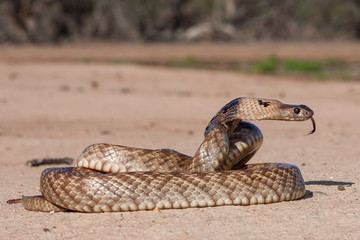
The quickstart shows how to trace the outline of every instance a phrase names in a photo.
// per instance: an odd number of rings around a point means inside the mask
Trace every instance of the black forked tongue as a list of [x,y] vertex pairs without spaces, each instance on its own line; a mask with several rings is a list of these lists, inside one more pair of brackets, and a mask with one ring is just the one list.
[[315,121],[313,117],[309,118],[311,119],[313,126],[313,130],[307,134],[309,135],[313,134],[316,130],[316,126]]

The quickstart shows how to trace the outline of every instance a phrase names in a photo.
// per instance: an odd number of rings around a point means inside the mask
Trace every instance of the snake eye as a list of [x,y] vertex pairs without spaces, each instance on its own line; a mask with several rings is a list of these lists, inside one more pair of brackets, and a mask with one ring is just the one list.
[[300,109],[296,107],[295,109],[294,107],[294,112],[295,114],[299,114],[300,113]]

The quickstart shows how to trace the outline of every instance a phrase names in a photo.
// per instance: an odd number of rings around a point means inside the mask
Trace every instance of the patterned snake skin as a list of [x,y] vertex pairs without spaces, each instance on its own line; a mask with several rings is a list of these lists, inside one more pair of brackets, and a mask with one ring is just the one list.
[[205,138],[193,157],[188,156],[169,149],[152,150],[106,144],[94,144],[85,149],[78,159],[76,167],[60,168],[48,168],[43,171],[40,182],[41,196],[23,197],[21,202],[26,209],[36,211],[56,211],[107,212],[217,206],[226,205],[243,205],[269,203],[299,199],[305,194],[305,185],[299,170],[295,165],[270,163],[262,164],[245,164],[254,155],[261,145],[263,138],[260,130],[254,125],[243,120],[277,120],[300,121],[311,119],[315,130],[315,122],[312,117],[313,111],[305,105],[288,105],[275,100],[255,98],[236,98],[226,105],[212,118],[205,131]]

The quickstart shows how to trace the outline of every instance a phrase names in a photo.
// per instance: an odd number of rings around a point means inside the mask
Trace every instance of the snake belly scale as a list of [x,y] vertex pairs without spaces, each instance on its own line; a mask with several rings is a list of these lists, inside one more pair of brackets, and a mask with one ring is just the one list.
[[234,99],[217,112],[206,128],[203,141],[193,157],[168,149],[159,149],[153,150],[100,143],[87,147],[79,157],[75,167],[45,169],[41,175],[40,186],[41,196],[24,196],[21,201],[26,209],[36,211],[46,211],[110,212],[199,207],[206,207],[228,205],[244,205],[268,203],[298,199],[305,195],[305,185],[299,169],[295,165],[280,163],[246,164],[262,145],[263,137],[261,131],[253,124],[246,121],[257,120],[273,120],[302,121],[311,119],[315,132],[315,122],[313,118],[313,111],[305,105],[292,105],[284,104],[276,100],[245,97]]

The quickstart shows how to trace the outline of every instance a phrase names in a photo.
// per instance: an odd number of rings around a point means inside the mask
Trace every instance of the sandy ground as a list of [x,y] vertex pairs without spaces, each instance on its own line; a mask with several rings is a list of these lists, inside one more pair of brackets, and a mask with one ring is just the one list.
[[55,62],[70,61],[87,61],[92,60],[101,61],[134,60],[138,62],[160,62],[166,60],[183,59],[190,56],[197,59],[216,61],[247,61],[262,60],[272,55],[276,55],[279,58],[289,59],[322,60],[335,59],[350,62],[359,61],[360,57],[360,44],[357,42],[332,42],[327,42],[304,43],[290,42],[274,42],[233,44],[226,44],[222,43],[214,44],[207,43],[197,44],[184,43],[172,44],[146,44],[148,45],[133,43],[109,44],[95,43],[97,44],[78,44],[36,47],[30,46],[0,46],[0,61],[10,62],[37,61]]
[[[1,48],[0,75],[0,164],[0,239],[228,239],[360,239],[360,166],[359,155],[360,84],[353,82],[317,82],[286,77],[249,75],[218,71],[204,71],[171,69],[152,67],[59,61],[54,62],[50,59],[55,55],[66,56],[64,48],[48,47],[48,62],[44,48],[23,47],[21,52],[15,47]],[[305,136],[311,129],[311,122],[287,122],[265,121],[255,123],[263,130],[264,144],[252,162],[285,162],[298,165],[302,172],[308,193],[302,200],[265,205],[213,207],[209,208],[94,214],[72,213],[42,213],[26,211],[20,204],[10,205],[5,200],[39,192],[39,177],[45,166],[32,168],[25,165],[26,160],[48,157],[77,157],[87,145],[98,142],[104,142],[149,148],[172,148],[190,155],[194,153],[202,140],[204,127],[218,109],[234,98],[241,96],[250,96],[274,98],[287,103],[305,104],[314,110],[318,128],[316,134]],[[37,53],[44,54],[44,58],[31,61]],[[322,52],[311,51],[308,53],[319,58]],[[348,52],[348,59],[354,58],[353,53]],[[106,51],[98,47],[98,55]],[[77,56],[73,48],[70,55]],[[299,47],[299,55],[305,54]],[[88,52],[97,52],[91,47]]]

